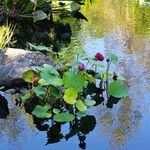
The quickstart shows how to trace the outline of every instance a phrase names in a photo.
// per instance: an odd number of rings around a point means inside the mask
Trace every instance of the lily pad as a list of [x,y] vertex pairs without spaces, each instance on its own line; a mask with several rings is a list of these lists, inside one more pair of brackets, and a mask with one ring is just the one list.
[[64,97],[65,102],[67,102],[69,104],[75,104],[76,103],[76,99],[78,95],[76,91],[72,88],[69,88],[65,90],[65,93],[63,99]]
[[69,122],[74,120],[75,118],[76,117],[72,114],[68,113],[59,113],[61,114],[54,115],[53,120],[57,122]]
[[108,90],[111,96],[112,95],[113,97],[120,98],[128,96],[128,91],[126,87],[118,80],[116,81],[114,81],[110,83]]
[[74,89],[76,92],[80,92],[83,87],[85,83],[85,79],[81,74],[69,71],[67,72],[63,75],[63,82],[66,88],[70,88],[69,87]]
[[89,106],[94,106],[96,103],[96,101],[92,100],[84,100],[84,103],[85,105],[91,107]]
[[79,111],[86,111],[87,110],[87,106],[83,104],[85,103],[82,102],[82,100],[78,100],[76,103],[76,106]]
[[49,118],[53,115],[49,112],[48,111],[50,107],[47,106],[43,107],[39,105],[37,105],[33,111],[32,114],[39,118]]
[[38,96],[39,96],[46,93],[45,89],[42,87],[39,86],[35,88],[34,91],[37,97]]
[[27,70],[29,71],[25,71],[22,76],[23,80],[29,83],[33,83],[34,81],[34,77],[36,77],[37,73],[33,70]]

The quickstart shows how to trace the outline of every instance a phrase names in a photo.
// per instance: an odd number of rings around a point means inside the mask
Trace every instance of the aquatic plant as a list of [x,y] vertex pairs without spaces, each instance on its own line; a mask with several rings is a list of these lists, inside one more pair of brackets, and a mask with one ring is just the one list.
[[[31,110],[32,114],[39,118],[51,118],[57,122],[64,122],[73,121],[77,117],[82,117],[88,115],[87,109],[92,106],[97,105],[97,102],[91,98],[88,97],[88,88],[91,83],[96,87],[96,91],[93,89],[91,96],[92,97],[93,93],[97,94],[102,96],[105,91],[107,96],[106,99],[108,100],[110,96],[116,97],[117,98],[121,98],[127,96],[128,94],[127,88],[122,84],[122,78],[120,78],[115,74],[110,72],[110,67],[111,63],[118,64],[118,58],[114,53],[109,52],[105,57],[101,54],[97,55],[104,59],[87,58],[85,51],[76,51],[75,55],[77,59],[71,63],[65,65],[57,64],[57,69],[50,65],[46,64],[42,67],[35,67],[35,69],[27,71],[23,73],[23,80],[29,84],[29,89],[26,93],[22,98],[25,104],[36,100],[35,105],[32,111]],[[105,67],[100,63],[106,59],[106,69],[101,69]],[[59,57],[62,53],[58,53],[55,57]],[[63,52],[67,54],[67,51]]]

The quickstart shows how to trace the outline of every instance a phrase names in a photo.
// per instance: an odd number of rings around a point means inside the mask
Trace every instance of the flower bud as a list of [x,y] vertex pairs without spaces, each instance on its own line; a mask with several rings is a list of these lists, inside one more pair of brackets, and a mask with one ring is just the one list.
[[39,77],[35,77],[34,79],[34,83],[39,83],[37,82],[41,79]]
[[84,71],[85,69],[85,65],[83,64],[79,64],[78,67],[79,72],[80,71]]
[[106,62],[110,62],[110,59],[108,58],[107,57]]
[[96,59],[100,61],[103,61],[104,60],[104,56],[100,53],[97,53],[95,56]]

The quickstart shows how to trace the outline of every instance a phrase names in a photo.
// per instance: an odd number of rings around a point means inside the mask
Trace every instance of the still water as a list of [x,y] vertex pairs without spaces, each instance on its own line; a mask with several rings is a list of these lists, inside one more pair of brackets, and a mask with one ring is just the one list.
[[[0,119],[0,137],[1,135],[0,149],[5,150],[13,150],[11,149],[20,150],[62,150],[62,149],[69,150],[79,150],[79,143],[86,143],[86,150],[110,150],[114,149],[121,150],[142,150],[140,149],[149,150],[150,148],[150,141],[149,143],[150,135],[150,123],[149,119],[150,113],[150,42],[150,7],[138,5],[137,2],[129,0],[104,0],[94,1],[92,5],[88,3],[82,8],[82,11],[88,19],[88,22],[84,21],[81,21],[81,28],[78,34],[78,40],[82,43],[74,48],[84,48],[90,57],[94,56],[96,52],[106,53],[108,51],[115,52],[119,59],[119,64],[117,67],[113,67],[119,74],[124,76],[126,79],[125,83],[129,90],[129,96],[121,100],[116,104],[114,104],[112,109],[107,108],[106,105],[100,105],[90,110],[92,115],[96,116],[96,125],[93,131],[86,134],[86,138],[77,134],[67,141],[65,140],[64,135],[69,134],[69,124],[62,124],[60,137],[57,143],[51,144],[47,144],[49,136],[47,131],[39,131],[33,122],[33,118],[29,114],[25,114],[24,110],[15,106],[12,99],[9,94],[5,94],[11,102],[8,102],[9,110],[9,116],[5,119]],[[80,139],[79,136],[84,138],[84,142]],[[52,124],[49,122],[45,124]]]

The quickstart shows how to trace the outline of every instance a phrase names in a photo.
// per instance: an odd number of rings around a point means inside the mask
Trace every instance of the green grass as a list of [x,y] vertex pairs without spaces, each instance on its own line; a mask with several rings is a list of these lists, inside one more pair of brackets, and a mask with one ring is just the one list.
[[2,25],[4,26],[0,26],[0,49],[1,49],[5,48],[7,44],[9,44],[13,35],[14,29],[15,28],[10,25]]

